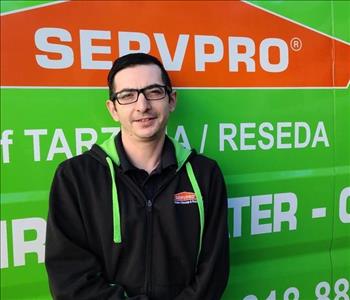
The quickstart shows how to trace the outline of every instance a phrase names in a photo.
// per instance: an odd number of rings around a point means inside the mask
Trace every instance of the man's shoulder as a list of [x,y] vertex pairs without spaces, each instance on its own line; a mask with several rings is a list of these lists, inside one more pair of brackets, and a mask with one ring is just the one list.
[[103,164],[101,160],[96,157],[92,150],[89,150],[83,153],[72,157],[60,163],[57,168],[57,172],[70,173],[80,173],[89,174],[89,173],[93,174],[97,168],[101,167]]
[[218,168],[218,164],[217,164],[216,160],[213,159],[201,154],[195,154],[191,156],[190,161],[191,165],[195,168],[197,168],[201,170],[207,170],[209,171],[213,169],[214,168]]
[[204,155],[194,155],[190,160],[195,176],[202,193],[204,201],[205,207],[209,207],[211,204],[208,202],[216,202],[220,203],[222,201],[216,201],[218,200],[215,195],[217,194],[221,200],[225,199],[225,183],[223,174],[216,160],[215,160]]
[[191,156],[190,160],[189,160],[194,171],[196,177],[200,185],[205,185],[211,182],[218,181],[222,180],[223,176],[223,174],[216,160],[213,159],[201,154],[196,154]]

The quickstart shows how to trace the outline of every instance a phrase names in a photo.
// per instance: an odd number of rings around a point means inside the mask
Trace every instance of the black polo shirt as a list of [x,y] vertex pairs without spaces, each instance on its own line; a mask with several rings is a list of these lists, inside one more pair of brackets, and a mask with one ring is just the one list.
[[165,179],[170,175],[176,172],[177,163],[174,146],[170,139],[166,135],[161,155],[161,160],[157,167],[149,174],[145,170],[136,168],[130,161],[127,155],[123,146],[120,132],[116,137],[115,142],[120,161],[120,167],[124,173],[132,179],[139,187],[143,192],[147,198],[147,199],[152,200],[153,198]]

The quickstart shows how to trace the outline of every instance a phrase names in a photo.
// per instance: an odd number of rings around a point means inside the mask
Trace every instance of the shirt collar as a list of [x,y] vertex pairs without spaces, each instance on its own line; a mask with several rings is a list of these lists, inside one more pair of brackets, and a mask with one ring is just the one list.
[[[164,144],[162,150],[161,156],[161,160],[156,170],[161,172],[162,171],[167,168],[171,166],[176,166],[177,168],[177,162],[175,154],[175,149],[173,144],[169,138],[168,136],[165,136]],[[116,137],[115,139],[115,143],[117,151],[119,156],[120,162],[120,166],[123,172],[125,173],[125,172],[137,169],[130,161],[125,151],[124,147],[122,143],[121,135],[121,131]]]

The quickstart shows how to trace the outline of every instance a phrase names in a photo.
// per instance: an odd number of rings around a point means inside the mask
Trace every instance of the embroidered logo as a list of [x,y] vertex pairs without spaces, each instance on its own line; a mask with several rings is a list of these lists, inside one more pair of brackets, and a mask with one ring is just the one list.
[[197,203],[197,201],[195,193],[191,192],[179,192],[181,193],[174,194],[174,203],[177,204],[186,204]]

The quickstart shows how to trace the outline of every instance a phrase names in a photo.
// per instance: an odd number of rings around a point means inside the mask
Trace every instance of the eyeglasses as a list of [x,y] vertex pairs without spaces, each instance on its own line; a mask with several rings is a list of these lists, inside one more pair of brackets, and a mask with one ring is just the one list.
[[113,94],[112,98],[110,99],[113,101],[117,100],[119,104],[124,105],[130,104],[138,101],[139,94],[142,93],[144,96],[148,101],[159,100],[163,99],[168,94],[171,92],[171,88],[167,86],[160,85],[156,84],[154,84],[141,89],[125,89]]

